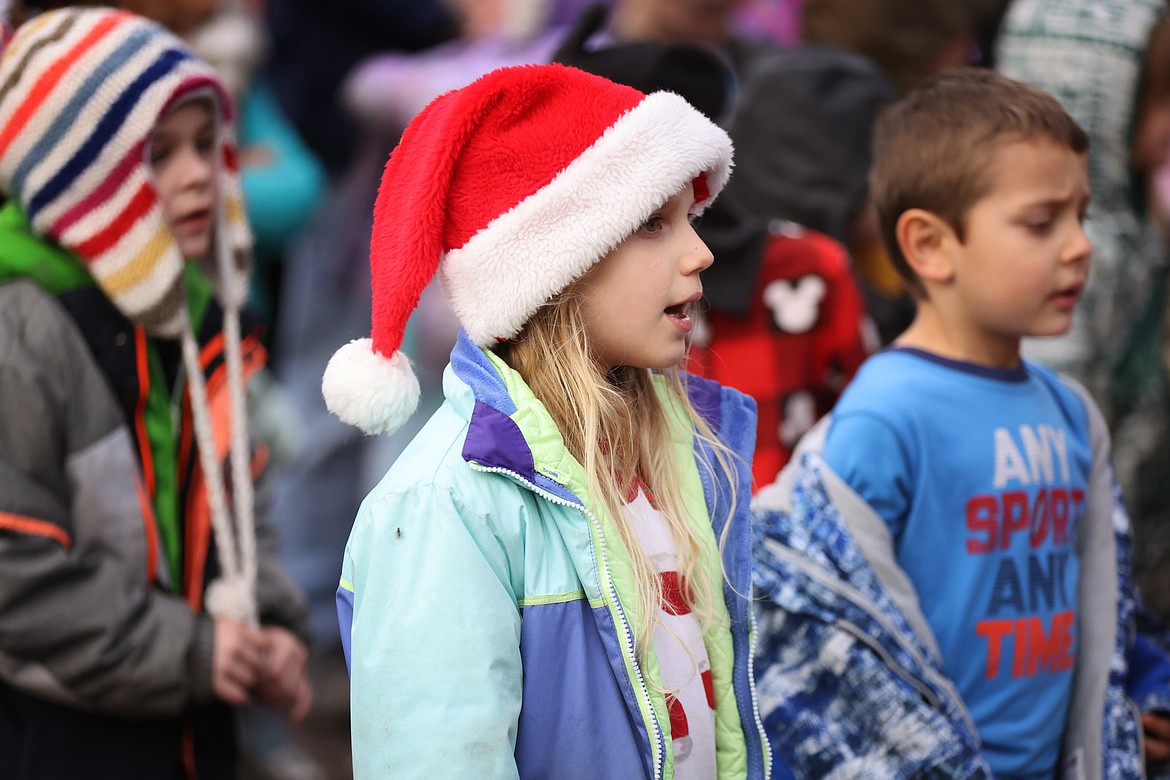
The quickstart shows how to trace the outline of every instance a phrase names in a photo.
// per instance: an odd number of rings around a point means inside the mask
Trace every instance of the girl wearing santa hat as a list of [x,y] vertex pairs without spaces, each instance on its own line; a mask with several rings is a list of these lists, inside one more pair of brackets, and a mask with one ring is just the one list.
[[443,380],[445,401],[364,502],[347,544],[338,596],[340,621],[350,674],[355,777],[758,778],[768,776],[770,757],[756,711],[751,671],[749,487],[756,408],[745,395],[680,372],[702,290],[700,274],[714,259],[691,225],[727,182],[733,152],[727,135],[676,94],[646,94],[566,66],[535,65],[501,69],[433,101],[408,126],[382,174],[371,243],[373,333],[339,349],[326,370],[322,388],[331,411],[369,433],[393,432],[417,405],[418,384],[400,348],[407,320],[428,283],[437,273],[462,327]]

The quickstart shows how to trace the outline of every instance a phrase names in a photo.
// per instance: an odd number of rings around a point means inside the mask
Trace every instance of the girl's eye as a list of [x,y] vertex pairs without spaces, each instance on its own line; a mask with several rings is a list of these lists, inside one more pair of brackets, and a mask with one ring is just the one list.
[[662,228],[662,226],[664,221],[661,215],[651,215],[639,228],[639,232],[647,234],[653,234],[659,232]]
[[209,136],[205,138],[200,138],[196,140],[196,148],[201,155],[209,155],[214,151],[215,145],[215,140],[213,136]]

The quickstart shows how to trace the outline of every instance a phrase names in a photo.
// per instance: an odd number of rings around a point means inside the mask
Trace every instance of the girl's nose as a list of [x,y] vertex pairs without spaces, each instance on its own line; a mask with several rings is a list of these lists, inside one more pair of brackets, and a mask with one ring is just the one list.
[[684,271],[687,275],[705,270],[713,264],[714,260],[713,254],[691,225],[689,228],[691,235],[690,239],[695,243],[685,255],[684,266]]

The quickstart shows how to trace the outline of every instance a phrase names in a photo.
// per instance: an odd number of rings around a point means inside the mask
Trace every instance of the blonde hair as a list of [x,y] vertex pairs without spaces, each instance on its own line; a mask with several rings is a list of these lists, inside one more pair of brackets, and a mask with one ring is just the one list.
[[[589,282],[579,279],[542,307],[514,340],[500,346],[496,352],[525,380],[535,397],[543,403],[563,437],[566,448],[584,468],[591,495],[597,496],[612,519],[631,562],[640,619],[634,630],[636,652],[643,661],[652,640],[664,594],[658,572],[621,512],[635,478],[642,479],[654,496],[676,546],[680,579],[687,584],[682,595],[705,631],[724,618],[719,606],[721,582],[712,582],[703,564],[701,543],[688,519],[679,483],[681,468],[672,439],[681,432],[709,443],[715,463],[699,463],[699,467],[731,474],[735,455],[717,440],[710,427],[690,404],[682,374],[676,369],[663,371],[667,390],[662,398],[652,385],[652,371],[623,365],[606,373],[592,355],[580,306],[582,286]],[[717,549],[720,556],[735,507],[734,489],[723,504],[730,508]],[[679,418],[691,427],[679,432]],[[677,405],[674,416],[668,405]]]

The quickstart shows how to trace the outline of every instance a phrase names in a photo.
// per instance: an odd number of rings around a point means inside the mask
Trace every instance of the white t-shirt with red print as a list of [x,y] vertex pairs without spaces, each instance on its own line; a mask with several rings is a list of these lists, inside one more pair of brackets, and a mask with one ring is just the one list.
[[653,640],[667,701],[673,742],[675,777],[679,780],[708,780],[715,777],[716,765],[714,722],[714,699],[711,669],[703,639],[702,627],[683,597],[685,585],[679,572],[677,550],[665,520],[647,487],[637,479],[622,511],[636,538],[658,571],[662,583],[663,601]]

